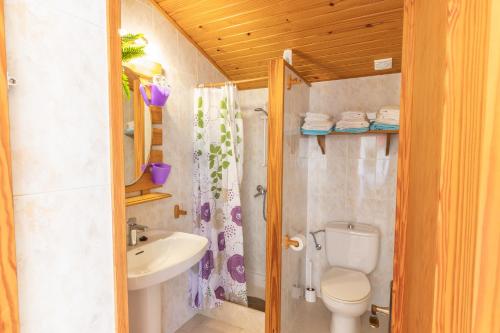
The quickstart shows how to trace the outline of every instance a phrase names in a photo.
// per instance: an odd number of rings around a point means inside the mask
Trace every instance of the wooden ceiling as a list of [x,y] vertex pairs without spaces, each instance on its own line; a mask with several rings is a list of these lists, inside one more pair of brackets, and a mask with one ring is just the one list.
[[[293,65],[298,72],[311,82],[357,77],[399,72],[401,67],[403,12],[403,0],[194,0],[153,0],[159,9],[163,10],[174,24],[204,52],[217,67],[231,80],[249,79],[267,76],[268,60],[283,55],[283,50],[289,48],[293,50]],[[374,71],[373,66],[374,59],[393,57],[393,69],[384,71]],[[245,87],[263,86],[266,82],[256,82]]]

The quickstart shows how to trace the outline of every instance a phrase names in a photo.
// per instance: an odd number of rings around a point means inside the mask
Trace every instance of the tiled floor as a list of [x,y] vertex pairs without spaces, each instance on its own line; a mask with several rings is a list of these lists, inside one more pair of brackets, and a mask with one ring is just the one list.
[[[293,326],[295,327],[294,332],[286,332],[289,333],[300,333],[304,332],[325,333],[330,333],[329,330],[331,318],[331,313],[324,305],[320,298],[316,303],[308,303],[302,300],[297,303],[298,309],[297,313],[298,315]],[[388,333],[388,321],[387,317],[379,316],[380,323],[380,327],[376,329],[370,327],[368,321],[369,313],[365,313],[362,318],[362,333]]]
[[260,332],[250,332],[246,331],[239,327],[227,324],[227,323],[198,314],[189,321],[179,329],[176,333],[194,333],[192,332],[201,333],[262,333]]
[[[329,328],[331,316],[330,312],[324,306],[320,299],[317,303],[307,303],[302,301],[297,304],[301,308],[296,312],[300,315],[295,319],[294,332],[283,332],[286,333],[301,333],[305,332],[324,333],[329,333]],[[194,332],[199,333],[264,333],[262,332],[251,332],[215,319],[208,318],[202,315],[197,315],[193,318],[177,331],[177,333],[190,333]],[[381,326],[377,329],[371,328],[368,323],[369,314],[367,312],[362,318],[362,333],[388,333],[388,319],[384,316],[379,316]]]

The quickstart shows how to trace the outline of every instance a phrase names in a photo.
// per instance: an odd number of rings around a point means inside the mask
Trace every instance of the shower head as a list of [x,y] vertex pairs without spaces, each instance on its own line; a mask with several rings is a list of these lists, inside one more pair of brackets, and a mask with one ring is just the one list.
[[268,115],[267,111],[262,108],[255,108],[254,111],[257,112],[263,112],[267,117]]

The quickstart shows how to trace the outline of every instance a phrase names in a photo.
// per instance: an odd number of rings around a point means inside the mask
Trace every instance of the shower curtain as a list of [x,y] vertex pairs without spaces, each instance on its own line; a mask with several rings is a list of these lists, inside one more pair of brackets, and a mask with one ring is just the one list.
[[221,305],[224,300],[247,306],[247,293],[243,247],[243,235],[240,196],[240,187],[243,167],[243,122],[237,99],[237,88],[233,85],[227,84],[221,88],[200,88],[195,90],[194,123],[194,165],[193,212],[194,232],[209,239],[209,247],[198,266],[198,272],[191,272],[190,283],[191,306],[198,309],[212,308]]

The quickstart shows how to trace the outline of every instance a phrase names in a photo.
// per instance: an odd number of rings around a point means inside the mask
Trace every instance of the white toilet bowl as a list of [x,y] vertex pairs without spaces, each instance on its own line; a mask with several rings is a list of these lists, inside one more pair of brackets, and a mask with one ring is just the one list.
[[361,315],[368,309],[371,293],[371,287],[367,277],[364,273],[354,270],[337,267],[333,267],[322,276],[321,284],[322,299],[325,305],[332,313],[332,318],[330,328],[330,333],[360,333],[361,329]]

